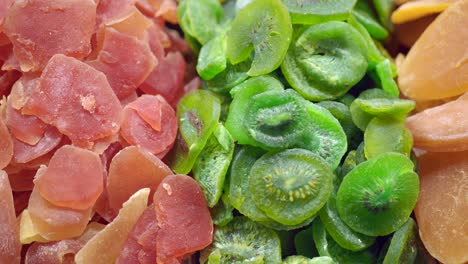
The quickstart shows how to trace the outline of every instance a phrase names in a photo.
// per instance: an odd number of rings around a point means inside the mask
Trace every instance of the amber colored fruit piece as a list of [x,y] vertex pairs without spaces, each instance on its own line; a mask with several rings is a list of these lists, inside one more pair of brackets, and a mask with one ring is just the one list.
[[443,263],[468,263],[468,227],[467,223],[468,215],[468,205],[467,201],[468,197],[468,151],[464,152],[444,153],[428,153],[418,158],[419,165],[420,185],[420,191],[419,200],[415,209],[415,213],[421,238],[425,246],[431,255]]
[[80,210],[84,210],[93,206],[103,190],[103,170],[101,161],[98,155],[94,152],[69,145],[65,145],[56,151],[49,163],[48,167],[43,170],[42,173],[37,173],[34,182],[42,197],[55,205]]
[[406,124],[413,134],[415,147],[434,152],[461,151],[468,150],[468,92],[456,100],[424,111],[416,114],[408,118]]
[[1,117],[0,118],[0,169],[2,169],[6,167],[10,162],[13,156],[13,151],[14,149],[12,136],[11,136],[9,131]]
[[149,187],[138,191],[130,197],[128,201],[124,203],[123,207],[119,212],[118,216],[100,232],[90,239],[80,251],[76,254],[75,258],[76,264],[86,264],[90,263],[99,264],[115,263],[120,254],[120,252],[126,241],[129,234],[132,230],[136,222],[147,207],[148,198],[150,191]]
[[85,229],[92,213],[92,208],[84,210],[77,210],[56,206],[49,202],[41,196],[37,188],[34,188],[31,194],[29,201],[28,210],[32,221],[39,234],[44,238],[50,240],[58,240],[72,238],[81,235]]
[[19,232],[18,227],[16,221],[16,217],[13,199],[12,192],[9,182],[7,173],[0,170],[0,235],[0,263],[8,263],[15,264],[20,262],[20,255],[21,245],[19,239]]
[[47,242],[48,240],[44,238],[40,235],[38,230],[35,227],[32,221],[28,210],[26,208],[21,214],[19,218],[20,238],[21,245],[22,244],[29,244],[33,242]]
[[443,11],[457,0],[417,0],[415,1],[411,1],[402,5],[395,10],[392,14],[391,19],[393,23],[398,24],[404,23],[410,21],[432,14],[439,13]]
[[112,159],[109,170],[107,181],[107,193],[109,200],[110,207],[115,210],[119,210],[124,202],[134,193],[140,189],[147,187],[151,190],[150,198],[162,180],[167,176],[173,174],[170,168],[166,165],[158,158],[144,149],[135,146],[131,146],[122,150]]
[[441,14],[437,18],[426,30],[414,45],[408,54],[406,59],[398,69],[399,80],[399,86],[402,92],[407,96],[417,101],[438,99],[462,94],[468,90],[468,45],[465,44],[468,37],[468,27],[460,25],[468,25],[468,1],[458,1]]

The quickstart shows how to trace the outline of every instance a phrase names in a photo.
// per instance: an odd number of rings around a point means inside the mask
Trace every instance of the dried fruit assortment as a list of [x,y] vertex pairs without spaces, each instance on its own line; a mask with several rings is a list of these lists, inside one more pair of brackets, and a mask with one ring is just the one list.
[[[430,263],[435,260],[425,251],[444,263],[466,263],[465,206],[462,202],[466,191],[468,97],[466,93],[466,29],[455,35],[457,25],[465,23],[468,1],[416,1],[404,4],[391,15],[394,5],[392,0],[305,1],[281,0],[39,0],[3,1],[0,5],[0,149],[0,263],[72,263],[82,264],[266,263]],[[415,44],[407,56],[394,62],[382,45],[394,30],[392,22],[401,23],[446,9]],[[439,227],[455,232],[456,243],[447,243],[453,235],[433,231]],[[435,55],[448,48],[450,52],[441,63]],[[442,63],[449,65],[441,71],[433,65]],[[439,208],[450,211],[450,220]],[[423,151],[413,151],[413,144]]]

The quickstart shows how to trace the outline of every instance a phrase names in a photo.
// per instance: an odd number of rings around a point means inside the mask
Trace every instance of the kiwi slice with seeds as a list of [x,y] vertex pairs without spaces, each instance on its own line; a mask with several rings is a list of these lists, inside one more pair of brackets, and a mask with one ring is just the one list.
[[226,54],[231,63],[236,64],[245,60],[253,53],[253,61],[250,70],[246,73],[251,76],[257,76],[270,73],[281,65],[290,43],[292,32],[292,27],[288,10],[280,0],[256,0],[251,2],[240,10],[233,21],[231,30],[227,33],[227,47]]
[[336,199],[336,204],[339,215],[345,224],[355,231],[370,236],[384,236],[390,234],[395,231],[408,220],[411,213],[416,204],[419,192],[419,179],[417,174],[413,171],[414,165],[409,158],[401,154],[392,152],[387,152],[360,164],[347,174],[339,188]]
[[[222,227],[218,227],[215,231],[212,245],[201,253],[202,257],[208,260],[208,263],[268,263],[277,264],[281,263],[281,251],[280,240],[278,236],[274,231],[264,227],[252,221],[245,217],[235,217],[230,223]],[[205,263],[202,258],[201,262]]]
[[278,152],[270,152],[264,155],[255,162],[250,172],[250,178],[249,185],[251,196],[257,207],[263,211],[267,216],[280,223],[286,225],[296,225],[301,223],[314,216],[323,206],[328,199],[332,189],[333,173],[327,163],[321,158],[315,154],[305,149],[290,149]]

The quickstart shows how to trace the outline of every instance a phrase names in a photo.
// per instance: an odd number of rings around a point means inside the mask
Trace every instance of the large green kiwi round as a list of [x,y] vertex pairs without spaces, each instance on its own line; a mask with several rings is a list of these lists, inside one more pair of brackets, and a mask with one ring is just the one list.
[[324,0],[316,1],[310,0],[306,1],[302,0],[282,0],[287,7],[290,12],[292,22],[296,24],[314,24],[332,20],[344,20],[348,17],[356,2],[356,0]]
[[267,216],[280,223],[286,225],[295,225],[303,222],[316,214],[328,199],[332,189],[333,174],[327,163],[321,158],[315,154],[307,150],[301,149],[290,149],[279,152],[269,152],[256,161],[250,172],[250,180],[249,184],[250,192],[255,203]]
[[416,204],[419,192],[419,179],[417,174],[413,171],[414,166],[411,160],[407,157],[399,153],[387,152],[360,164],[347,174],[338,190],[336,204],[340,218],[350,227],[357,232],[371,236],[382,236],[387,235],[395,231],[407,221],[412,211]]
[[290,43],[292,32],[292,27],[288,10],[280,0],[254,0],[238,12],[227,35],[227,58],[234,64],[240,63],[246,59],[254,52],[254,58],[250,69],[248,75],[253,76],[257,76],[270,73],[281,65]]
[[319,101],[334,99],[344,94],[363,78],[368,68],[366,43],[359,33],[353,27],[346,23],[337,21],[332,21],[324,23],[313,25],[304,29],[293,41],[282,64],[281,68],[284,75],[293,88],[308,100]]
[[289,148],[296,145],[301,141],[308,127],[309,115],[301,97],[292,89],[287,90],[269,91],[255,95],[249,101],[247,105],[243,124],[249,135],[254,140],[254,144],[268,150]]
[[211,246],[202,252],[202,256],[208,259],[208,263],[231,263],[235,264],[254,263],[264,263],[281,264],[281,251],[280,240],[277,234],[273,231],[247,219],[246,217],[235,217],[230,223],[225,226],[216,228],[214,235],[213,242]]

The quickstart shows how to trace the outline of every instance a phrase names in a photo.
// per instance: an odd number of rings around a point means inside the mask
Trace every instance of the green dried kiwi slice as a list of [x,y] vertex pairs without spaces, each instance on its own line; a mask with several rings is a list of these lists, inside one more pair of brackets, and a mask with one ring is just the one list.
[[393,234],[389,244],[387,250],[381,253],[385,252],[385,256],[383,260],[383,264],[394,264],[392,263],[410,264],[415,263],[418,256],[418,229],[415,221],[410,217],[407,222],[402,226]]
[[295,235],[294,240],[294,244],[296,251],[297,254],[300,255],[310,258],[314,257],[319,256],[314,240],[313,241],[312,225],[311,225],[305,229],[300,231]]
[[249,146],[242,146],[239,151],[235,154],[231,164],[229,183],[229,189],[228,194],[229,200],[233,207],[239,211],[242,214],[254,221],[270,221],[266,214],[257,207],[253,201],[249,189],[249,177],[250,171],[255,162],[263,155],[267,152],[261,149]]
[[290,20],[289,13],[287,9],[280,0],[254,0],[238,12],[227,35],[227,48],[226,53],[227,57],[232,64],[236,64],[246,60],[253,52],[253,61],[251,67],[247,73],[250,76],[257,76],[270,73],[280,66],[285,56],[290,43],[292,32],[292,26]]
[[405,127],[404,121],[390,118],[373,118],[366,128],[364,136],[364,150],[366,158],[369,159],[373,158],[385,152],[397,152],[403,154],[408,157],[410,157],[413,144],[413,139],[411,133],[408,128]]
[[179,3],[178,14],[179,23],[183,31],[195,39],[203,45],[217,35],[220,23],[223,20],[224,14],[222,7],[219,1],[215,0],[184,0]]
[[414,165],[409,158],[399,153],[387,152],[360,164],[347,174],[339,188],[336,199],[336,206],[340,217],[346,225],[355,231],[370,236],[385,236],[395,231],[407,221],[416,204],[419,192],[419,179],[417,174],[413,171]]
[[355,149],[362,140],[362,131],[358,128],[357,128],[352,119],[350,111],[348,106],[343,103],[336,101],[323,101],[316,104],[328,110],[340,123],[346,135],[348,144],[348,148]]
[[389,35],[388,30],[380,24],[377,18],[372,10],[368,4],[366,0],[358,0],[352,12],[352,13],[356,18],[366,29],[373,38],[379,40],[385,40]]
[[354,100],[350,107],[350,110],[353,121],[357,127],[364,131],[371,120],[375,117],[384,117],[398,119],[402,120],[414,109],[415,105],[414,101],[404,99],[400,99],[389,94],[381,89],[374,88],[362,92],[357,99]]
[[175,148],[171,162],[171,167],[175,173],[186,174],[190,172],[195,162],[205,146],[208,139],[212,133],[217,127],[220,115],[221,107],[219,98],[215,96],[212,92],[204,90],[196,90],[183,97],[177,108],[177,114],[179,126],[179,133],[176,141]]
[[292,23],[297,24],[315,24],[324,22],[332,20],[345,20],[353,8],[357,0],[329,0],[313,1],[291,0],[283,0],[284,3],[290,11]]
[[303,99],[292,89],[286,90],[279,90],[263,92],[253,96],[247,103],[242,125],[253,142],[251,144],[268,150],[289,148],[297,145],[302,139],[308,128],[309,116]]
[[201,78],[205,80],[211,80],[217,75],[225,70],[227,66],[227,59],[225,54],[226,44],[226,38],[224,34],[219,34],[210,40],[204,45],[202,47],[199,54],[196,69]]
[[375,263],[375,257],[373,253],[368,249],[363,250],[359,251],[351,251],[343,248],[333,240],[333,239],[327,232],[320,219],[318,219],[312,223],[313,234],[313,238],[318,251],[320,256],[328,256],[338,263],[355,264],[370,264]]
[[391,30],[393,29],[392,22],[391,24],[390,17],[392,10],[393,12],[394,6],[394,1],[392,0],[373,0],[373,4],[378,16],[380,22],[387,28]]
[[222,194],[226,174],[232,159],[234,148],[234,141],[228,131],[223,125],[218,123],[218,124],[209,138],[205,146],[195,162],[192,170],[194,178],[196,179],[203,191],[209,207],[214,207],[218,202]]
[[322,257],[316,257],[311,259],[303,256],[298,255],[296,256],[290,256],[284,259],[282,263],[283,264],[335,264],[336,262],[331,258],[326,256]]
[[250,59],[245,61],[235,65],[228,63],[226,64],[226,68],[221,72],[211,79],[206,81],[206,85],[208,90],[219,93],[228,93],[234,87],[250,77],[246,73],[250,67],[251,63]]
[[336,191],[338,190],[333,190],[331,195],[326,204],[319,212],[320,219],[323,225],[328,233],[339,246],[348,250],[354,251],[358,251],[363,250],[371,246],[375,241],[375,237],[368,236],[359,233],[353,230],[349,227],[343,222],[338,214],[336,207]]
[[345,132],[337,119],[326,109],[316,104],[304,100],[307,110],[309,113],[308,133],[306,133],[304,139],[298,143],[298,147],[310,150],[318,155],[328,163],[331,169],[336,169],[347,150],[347,140]]
[[282,71],[291,86],[307,99],[314,101],[332,100],[344,94],[363,78],[366,72],[368,66],[367,61],[367,45],[363,37],[353,27],[346,23],[337,21],[331,21],[324,23],[318,24],[307,27],[299,36],[294,39],[281,66]]
[[342,164],[338,175],[341,181],[352,169],[354,169],[359,163],[357,157],[357,152],[356,150],[352,150],[350,151],[349,151]]
[[269,228],[279,231],[289,231],[299,229],[305,227],[309,225],[313,222],[316,217],[316,215],[315,215],[307,219],[301,223],[294,225],[285,225],[270,219],[266,221],[259,221],[257,222]]
[[225,125],[237,143],[242,144],[254,144],[254,142],[251,138],[246,130],[243,126],[247,106],[250,99],[257,94],[268,91],[276,90],[280,91],[284,89],[283,85],[275,78],[268,76],[260,76],[258,77],[254,77],[243,82],[235,87],[230,92],[233,97],[233,100],[230,105],[227,119]]
[[393,77],[392,67],[389,59],[386,59],[381,62],[377,64],[375,69],[378,77],[379,78],[382,89],[392,96],[398,97],[399,95],[399,90],[397,85]]
[[315,154],[305,149],[290,149],[278,152],[269,152],[256,161],[250,171],[249,189],[253,200],[259,209],[263,211],[267,216],[280,223],[286,225],[296,225],[301,223],[314,216],[326,202],[331,192],[332,188],[333,174],[327,163],[321,158]]
[[281,251],[280,240],[278,236],[274,231],[252,221],[245,217],[235,217],[232,221],[225,226],[216,228],[214,234],[213,242],[211,246],[203,251],[201,255],[204,256],[208,255],[209,263],[268,263],[277,264],[281,263]]

